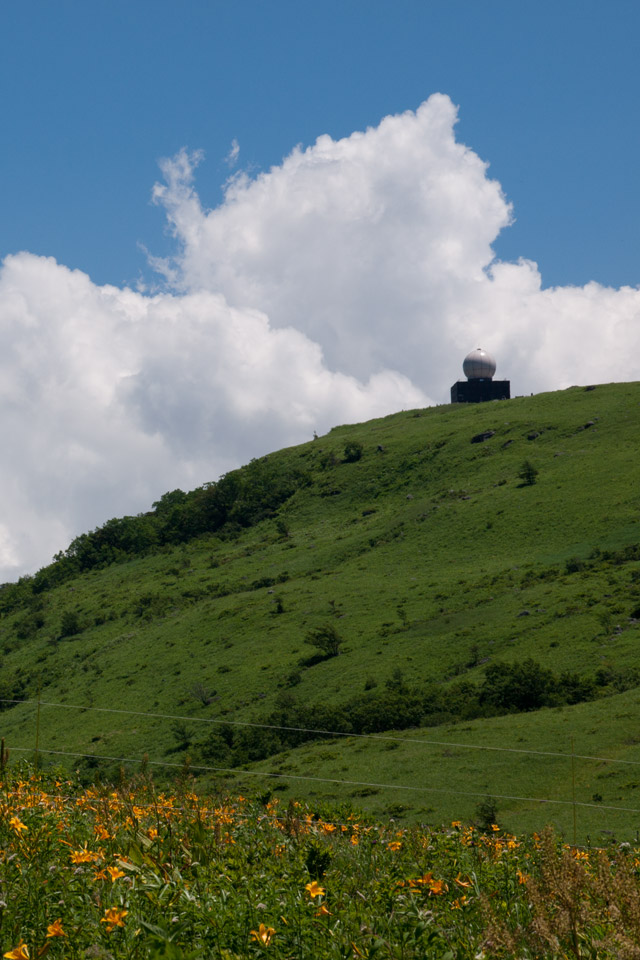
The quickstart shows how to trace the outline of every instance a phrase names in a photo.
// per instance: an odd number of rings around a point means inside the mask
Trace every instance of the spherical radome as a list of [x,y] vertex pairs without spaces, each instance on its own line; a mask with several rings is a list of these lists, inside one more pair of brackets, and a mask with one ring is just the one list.
[[496,363],[493,357],[481,348],[477,348],[468,354],[463,361],[463,372],[468,379],[491,379],[495,373],[496,367]]

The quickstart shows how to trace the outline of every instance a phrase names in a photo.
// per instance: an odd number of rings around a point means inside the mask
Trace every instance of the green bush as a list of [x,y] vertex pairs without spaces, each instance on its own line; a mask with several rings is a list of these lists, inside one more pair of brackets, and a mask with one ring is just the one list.
[[338,655],[343,644],[342,639],[332,624],[326,624],[317,628],[310,630],[305,638],[305,642],[314,646],[323,654],[325,658],[330,658]]
[[347,442],[344,449],[344,462],[349,463],[355,462],[361,459],[363,454],[363,444],[356,440],[352,440]]
[[75,611],[65,611],[62,616],[59,635],[60,638],[64,638],[76,635],[82,631],[78,615]]
[[528,460],[525,460],[521,466],[518,475],[523,482],[524,485],[532,485],[536,483],[536,479],[539,472],[537,468]]

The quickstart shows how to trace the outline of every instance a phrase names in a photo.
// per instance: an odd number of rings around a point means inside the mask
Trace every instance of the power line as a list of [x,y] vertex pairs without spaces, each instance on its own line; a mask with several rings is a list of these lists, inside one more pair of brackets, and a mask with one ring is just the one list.
[[[188,770],[222,773],[238,777],[249,776],[333,784],[394,790],[404,790],[420,793],[431,793],[478,798],[486,798],[486,791],[481,793],[434,787],[419,787],[406,785],[336,779],[264,771],[244,770],[207,765],[197,765],[189,764]],[[491,794],[495,800],[507,800],[574,807],[576,806],[640,814],[640,809],[569,800],[527,797],[515,795]],[[127,763],[142,763],[144,758],[117,757],[113,756],[79,753],[58,750],[40,749],[40,753],[78,758],[94,759]],[[186,764],[144,759],[151,766],[163,766],[183,770]],[[11,747],[13,751],[32,753],[33,748]]]
[[57,703],[49,701],[30,699],[0,699],[0,703],[35,704],[57,708],[84,711],[90,711],[114,714],[202,723],[315,734],[324,736],[361,739],[374,741],[407,743],[431,746],[454,747],[459,749],[478,750],[557,758],[568,760],[572,758],[608,763],[615,763],[640,766],[640,761],[605,757],[529,749],[433,740],[422,738],[398,737],[375,734],[366,734],[301,727],[293,727],[281,725],[213,718],[204,718],[185,715],[175,715],[90,706]]

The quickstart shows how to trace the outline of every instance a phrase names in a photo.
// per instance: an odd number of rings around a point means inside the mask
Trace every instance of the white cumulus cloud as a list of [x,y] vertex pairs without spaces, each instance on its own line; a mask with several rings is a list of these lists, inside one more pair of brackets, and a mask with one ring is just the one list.
[[168,293],[149,297],[130,290],[95,286],[87,276],[48,259],[24,253],[6,258],[0,270],[0,392],[4,414],[0,424],[0,475],[4,513],[0,521],[0,579],[5,580],[49,561],[73,536],[114,516],[146,510],[162,493],[177,486],[190,489],[258,455],[312,437],[314,430],[428,403],[430,399],[401,374],[382,370],[363,381],[326,367],[319,345],[294,328],[272,329],[264,312],[230,307],[223,296],[204,291],[176,296]]
[[[18,252],[0,266],[0,374],[3,511],[0,515],[0,581],[45,563],[75,535],[114,516],[144,510],[167,489],[193,487],[270,450],[307,439],[337,423],[366,419],[400,409],[447,401],[450,384],[461,375],[462,356],[478,345],[498,355],[498,376],[510,377],[517,394],[557,388],[575,383],[636,378],[633,360],[640,347],[640,291],[636,288],[610,289],[598,285],[545,289],[535,262],[498,263],[491,244],[512,219],[511,207],[483,160],[455,138],[456,109],[447,96],[434,95],[416,111],[385,118],[378,126],[337,141],[323,135],[308,149],[295,148],[282,164],[252,178],[239,170],[226,184],[223,203],[206,211],[195,189],[195,170],[203,156],[184,150],[161,164],[164,181],[153,189],[175,236],[175,257],[153,263],[165,277],[165,291],[154,295],[92,283],[89,277],[46,258]],[[228,160],[237,161],[235,141]]]

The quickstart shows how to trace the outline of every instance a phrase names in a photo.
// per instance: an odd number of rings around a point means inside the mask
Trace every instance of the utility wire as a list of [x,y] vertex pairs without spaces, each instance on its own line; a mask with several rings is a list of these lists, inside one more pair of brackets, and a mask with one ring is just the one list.
[[[315,734],[334,737],[353,738],[376,741],[419,744],[431,746],[454,747],[460,749],[477,750],[557,758],[569,760],[573,757],[579,759],[636,766],[640,766],[640,760],[632,760],[586,755],[508,747],[462,743],[451,741],[441,741],[421,738],[399,737],[385,735],[352,733],[302,727],[294,727],[245,721],[234,721],[225,719],[196,717],[184,715],[175,715],[90,706],[66,704],[40,700],[40,705],[72,710],[100,712],[114,714],[202,723]],[[0,703],[37,704],[39,700],[29,699],[0,699]]]
[[[418,793],[431,793],[478,798],[486,798],[486,791],[481,793],[434,787],[420,787],[405,785],[317,777],[264,771],[244,770],[207,765],[190,765],[188,770],[222,773],[238,777],[248,776],[272,778],[394,790],[405,790]],[[514,795],[491,794],[494,799],[508,800],[565,806],[576,806],[635,813],[640,814],[640,809],[569,800],[526,797]],[[45,749],[41,749],[40,753],[78,758],[96,759],[115,762],[142,763],[142,758],[119,757]],[[161,766],[182,769],[186,765],[167,761],[148,761],[149,766]],[[12,747],[10,748],[22,752],[33,752],[32,748]]]

